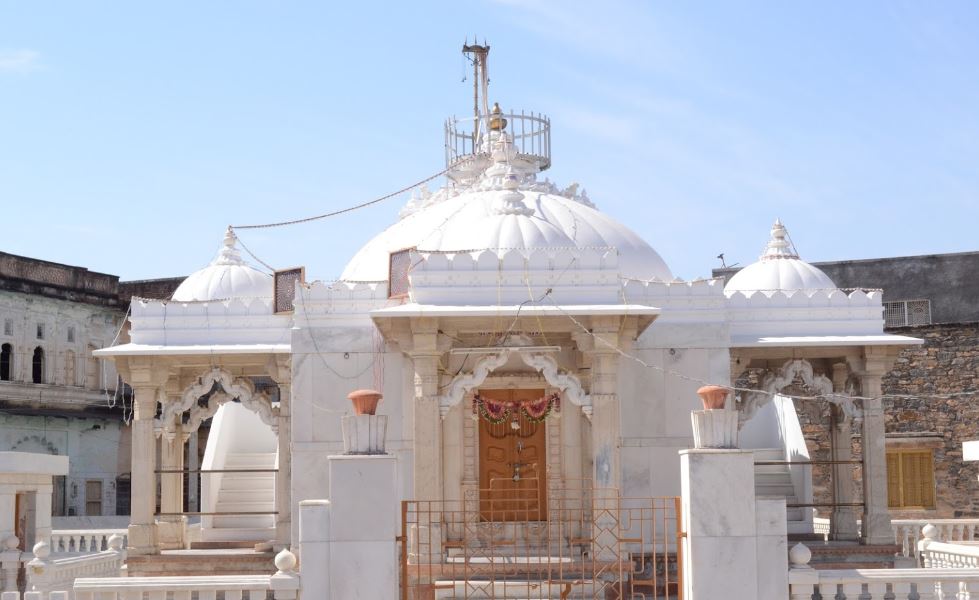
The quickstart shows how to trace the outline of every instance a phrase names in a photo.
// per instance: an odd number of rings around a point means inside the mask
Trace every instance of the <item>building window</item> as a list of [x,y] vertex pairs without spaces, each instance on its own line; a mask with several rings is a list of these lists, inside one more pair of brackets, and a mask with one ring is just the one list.
[[13,319],[4,319],[4,335],[9,336],[13,336]]
[[44,323],[37,323],[36,330],[36,339],[44,339],[45,330]]
[[85,487],[85,516],[102,516],[102,480],[87,480]]
[[35,348],[33,355],[32,368],[32,381],[35,383],[43,383],[44,377],[45,361],[44,350],[39,346]]
[[905,300],[889,302],[884,302],[884,311],[885,327],[897,327],[921,325],[927,325],[932,323],[930,307],[930,301],[926,299],[919,299],[917,300]]
[[69,326],[67,329],[67,342],[70,343],[74,343],[75,341],[75,330],[74,326]]
[[116,515],[130,515],[131,491],[131,477],[129,473],[120,474],[116,479]]
[[11,379],[13,356],[12,344],[6,343],[0,347],[0,380],[6,381],[10,381]]
[[935,483],[933,454],[931,449],[896,449],[887,451],[888,507],[894,509],[935,509]]

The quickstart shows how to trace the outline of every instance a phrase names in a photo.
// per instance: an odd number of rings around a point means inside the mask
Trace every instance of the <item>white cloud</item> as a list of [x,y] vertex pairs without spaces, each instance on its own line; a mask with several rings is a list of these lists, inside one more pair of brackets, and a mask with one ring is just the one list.
[[27,49],[21,49],[19,50],[0,50],[0,73],[25,73],[37,70],[41,65],[40,61],[41,57],[40,53],[36,51]]

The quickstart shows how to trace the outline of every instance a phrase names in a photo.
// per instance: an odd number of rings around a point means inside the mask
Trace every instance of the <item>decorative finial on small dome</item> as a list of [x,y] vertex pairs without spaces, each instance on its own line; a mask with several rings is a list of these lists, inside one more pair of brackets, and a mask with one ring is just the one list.
[[489,126],[491,131],[501,131],[507,127],[507,120],[501,116],[502,114],[502,110],[497,102],[495,102],[491,110],[491,117]]
[[771,228],[771,237],[761,258],[763,260],[787,258],[799,259],[799,256],[793,245],[789,239],[787,230],[778,217]]
[[245,263],[241,257],[236,245],[237,241],[237,237],[230,225],[225,232],[222,246],[217,256],[211,264],[214,265],[244,265]]

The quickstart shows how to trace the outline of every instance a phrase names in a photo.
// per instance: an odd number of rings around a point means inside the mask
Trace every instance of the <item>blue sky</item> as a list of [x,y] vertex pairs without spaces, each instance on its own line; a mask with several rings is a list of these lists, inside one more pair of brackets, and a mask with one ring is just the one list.
[[[0,250],[82,266],[132,279],[187,274],[212,259],[226,225],[276,221],[326,212],[381,196],[442,169],[442,119],[469,112],[472,80],[462,83],[461,43],[475,34],[492,44],[490,96],[506,108],[540,111],[552,118],[554,166],[547,175],[561,185],[579,181],[599,208],[630,225],[657,249],[677,275],[687,278],[709,275],[719,252],[745,265],[757,258],[773,218],[782,217],[803,257],[811,261],[978,250],[979,187],[979,3],[971,2],[453,2],[330,3],[312,2],[0,2]],[[341,217],[286,229],[242,232],[243,241],[276,268],[304,264],[311,278],[332,279],[362,243],[394,221],[405,197]]]

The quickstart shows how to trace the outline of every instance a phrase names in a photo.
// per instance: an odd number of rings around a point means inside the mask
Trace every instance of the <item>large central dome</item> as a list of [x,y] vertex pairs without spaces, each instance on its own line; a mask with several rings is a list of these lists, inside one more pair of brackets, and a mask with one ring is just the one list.
[[479,144],[486,152],[476,153],[462,161],[453,186],[443,188],[434,194],[413,197],[401,214],[401,220],[371,240],[349,262],[342,275],[344,281],[384,281],[388,279],[391,253],[407,249],[446,253],[519,250],[566,250],[606,248],[617,252],[620,275],[626,278],[672,280],[671,272],[657,252],[627,227],[595,209],[583,191],[579,195],[576,184],[562,191],[548,181],[540,182],[535,178],[541,167],[542,157],[519,151],[513,136],[503,131],[506,121],[495,106],[492,130]]
[[374,238],[357,253],[345,268],[341,279],[349,281],[387,281],[390,253],[409,248],[425,251],[453,253],[470,251],[516,249],[613,248],[618,252],[621,275],[626,278],[671,280],[671,272],[658,253],[630,229],[590,206],[586,197],[561,195],[552,185],[537,183],[513,189],[470,189],[454,195],[445,189],[438,193],[443,196],[412,212]]

